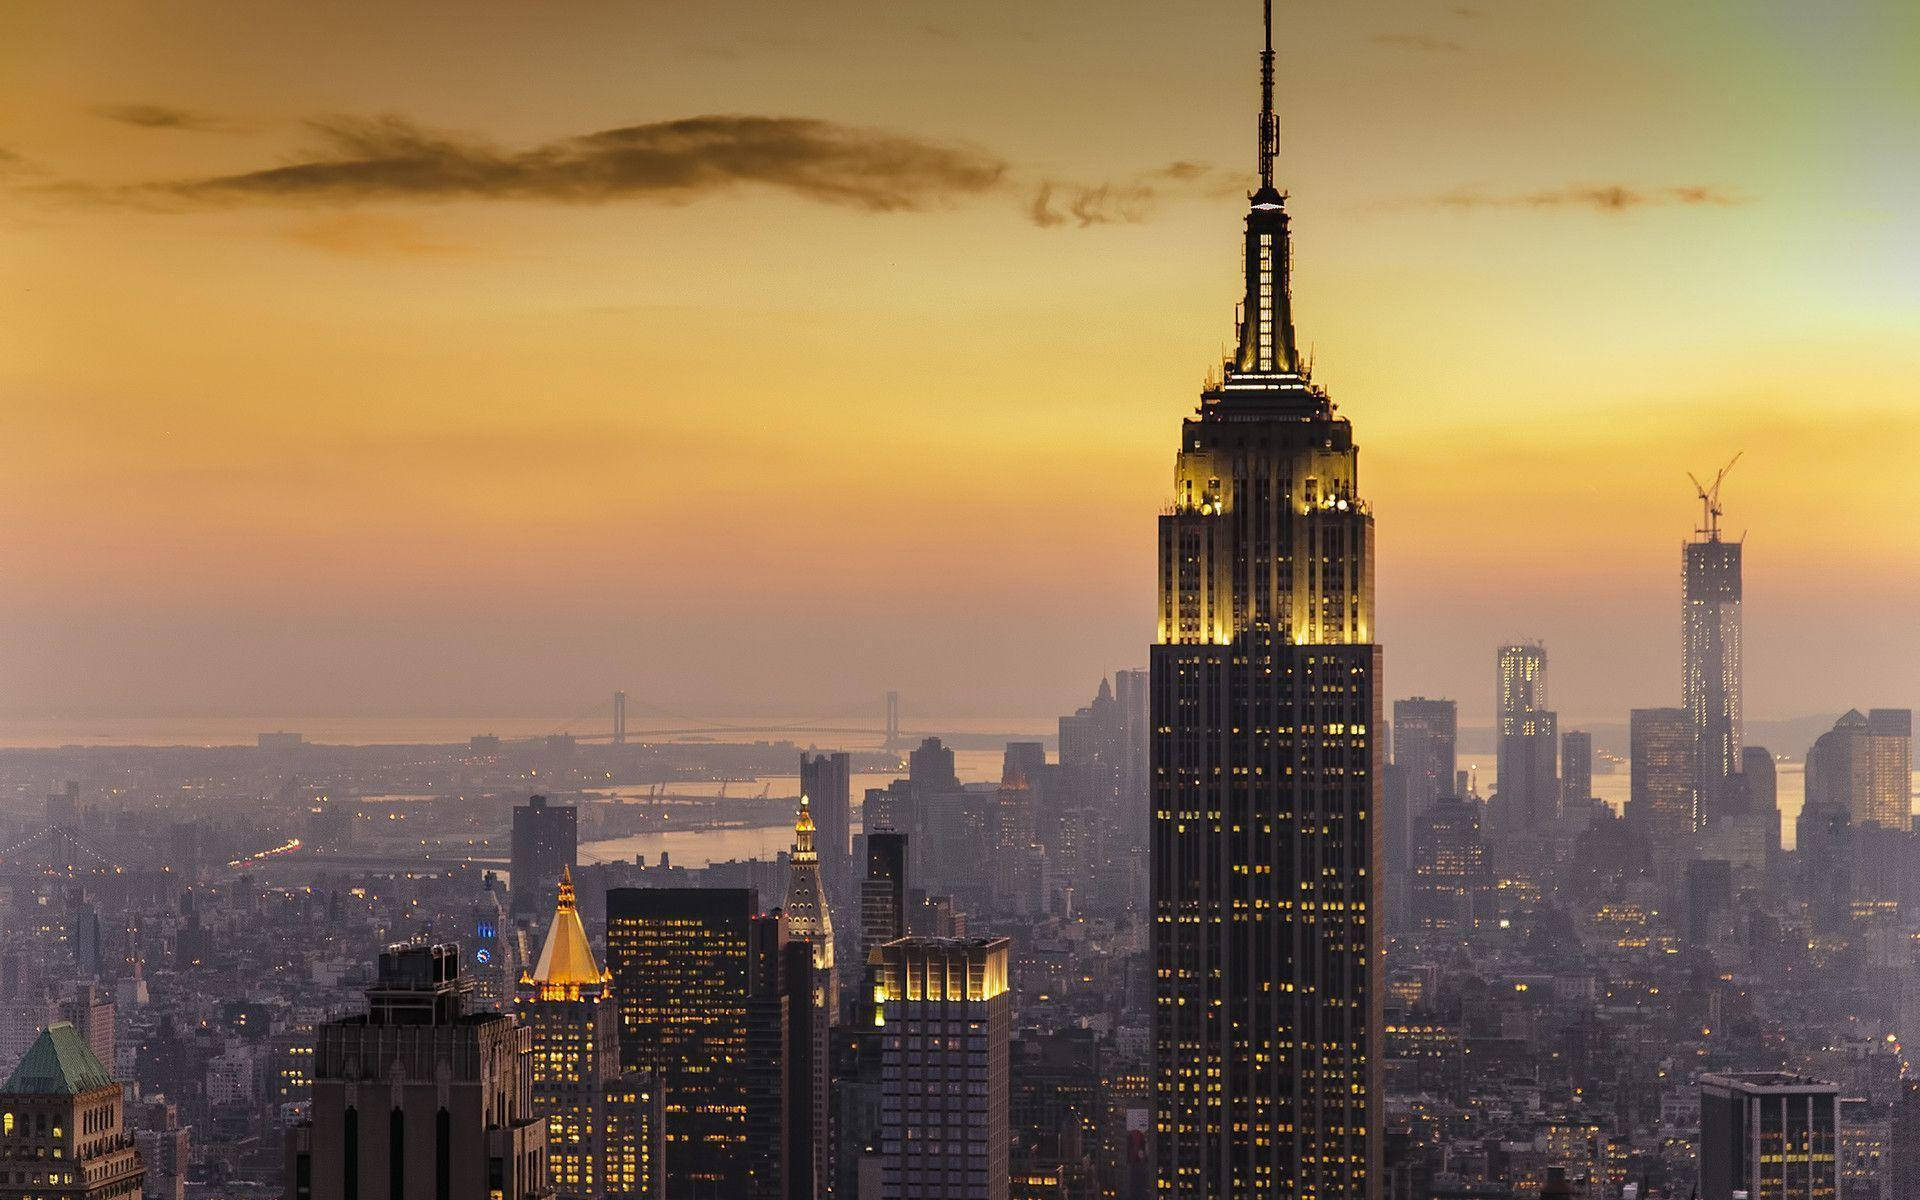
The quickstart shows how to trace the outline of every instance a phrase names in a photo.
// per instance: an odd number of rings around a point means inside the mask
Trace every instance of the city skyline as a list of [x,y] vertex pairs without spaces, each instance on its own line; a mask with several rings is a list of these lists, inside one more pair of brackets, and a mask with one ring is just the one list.
[[[11,578],[0,605],[0,718],[168,713],[571,711],[615,686],[712,710],[848,701],[898,686],[928,713],[1057,708],[1092,675],[1141,662],[1154,604],[1139,532],[1156,512],[1167,395],[1186,393],[1217,340],[1235,267],[1214,236],[1240,205],[1245,84],[1213,60],[1250,22],[1236,7],[1184,14],[1126,3],[1092,24],[1052,10],[837,4],[804,14],[583,7],[564,31],[488,5],[455,27],[414,11],[357,24],[350,8],[235,25],[216,7],[23,7],[8,15],[18,107],[0,114],[8,272],[0,404],[14,416],[0,468],[18,502],[0,540]],[[1389,521],[1379,549],[1381,636],[1396,648],[1384,695],[1457,696],[1467,727],[1490,718],[1476,681],[1493,646],[1536,636],[1553,648],[1560,711],[1578,721],[1676,702],[1673,550],[1694,525],[1686,475],[1746,451],[1726,498],[1729,537],[1748,533],[1745,713],[1761,720],[1913,702],[1906,667],[1920,647],[1903,607],[1916,499],[1900,468],[1917,444],[1900,411],[1915,302],[1896,265],[1913,261],[1911,122],[1920,99],[1894,54],[1920,18],[1888,2],[1828,22],[1730,4],[1575,13],[1517,5],[1282,8],[1280,90],[1295,214],[1311,237],[1297,268],[1324,381],[1368,414],[1370,499]],[[616,130],[685,174],[629,179],[596,203],[562,199],[516,154]],[[257,172],[371,154],[489,164],[494,185],[259,186]],[[694,133],[664,124],[715,112],[773,120]],[[414,69],[428,46],[467,68]],[[1062,88],[1060,62],[1096,64]],[[816,570],[830,548],[857,568]]]

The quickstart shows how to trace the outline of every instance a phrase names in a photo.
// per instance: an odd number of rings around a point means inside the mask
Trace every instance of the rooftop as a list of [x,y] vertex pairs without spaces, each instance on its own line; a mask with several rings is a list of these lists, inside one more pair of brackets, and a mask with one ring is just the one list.
[[75,1095],[116,1084],[110,1073],[93,1052],[88,1042],[71,1023],[62,1021],[53,1024],[42,1030],[0,1090],[3,1094],[24,1095]]

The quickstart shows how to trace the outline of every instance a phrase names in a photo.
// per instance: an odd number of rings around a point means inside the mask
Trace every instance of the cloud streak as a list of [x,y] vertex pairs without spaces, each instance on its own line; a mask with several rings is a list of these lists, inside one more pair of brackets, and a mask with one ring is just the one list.
[[1743,198],[1719,188],[1706,185],[1677,185],[1652,188],[1641,188],[1620,184],[1576,184],[1524,193],[1497,194],[1471,189],[1456,190],[1437,197],[1435,203],[1442,207],[1466,210],[1492,208],[1524,208],[1540,210],[1585,210],[1606,213],[1621,213],[1646,207],[1669,206],[1704,207],[1732,207],[1746,202]]
[[621,127],[510,151],[476,138],[429,130],[400,117],[334,117],[307,121],[314,148],[293,163],[239,174],[151,182],[94,194],[95,199],[154,208],[209,208],[248,205],[345,205],[375,201],[523,200],[583,204],[630,200],[682,203],[747,184],[776,188],[820,202],[874,212],[916,211],[999,187],[1007,168],[1001,159],[975,148],[813,119],[734,115],[715,115]]
[[147,103],[94,104],[88,111],[101,118],[141,129],[204,132],[231,132],[240,127],[225,119],[176,107]]

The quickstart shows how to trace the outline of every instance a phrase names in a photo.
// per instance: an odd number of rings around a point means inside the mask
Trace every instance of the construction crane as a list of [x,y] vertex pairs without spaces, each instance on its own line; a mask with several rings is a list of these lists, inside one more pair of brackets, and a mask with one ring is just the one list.
[[1721,486],[1744,452],[1737,452],[1728,463],[1717,472],[1711,486],[1703,485],[1697,477],[1689,472],[1688,477],[1693,484],[1703,507],[1702,527],[1696,531],[1714,542],[1720,540],[1719,520],[1723,513],[1720,497]]

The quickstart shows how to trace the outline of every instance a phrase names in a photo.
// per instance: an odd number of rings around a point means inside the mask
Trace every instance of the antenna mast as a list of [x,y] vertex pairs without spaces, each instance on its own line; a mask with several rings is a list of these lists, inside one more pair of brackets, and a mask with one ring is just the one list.
[[1711,541],[1720,541],[1719,520],[1723,513],[1720,497],[1721,486],[1744,452],[1737,452],[1728,463],[1717,472],[1711,485],[1703,485],[1697,477],[1689,473],[1688,478],[1693,484],[1703,507],[1702,527],[1695,531]]
[[1271,189],[1273,185],[1273,170],[1278,148],[1278,128],[1274,108],[1274,66],[1272,0],[1264,0],[1265,46],[1261,57],[1262,67],[1262,106],[1259,131],[1259,169],[1262,189]]

